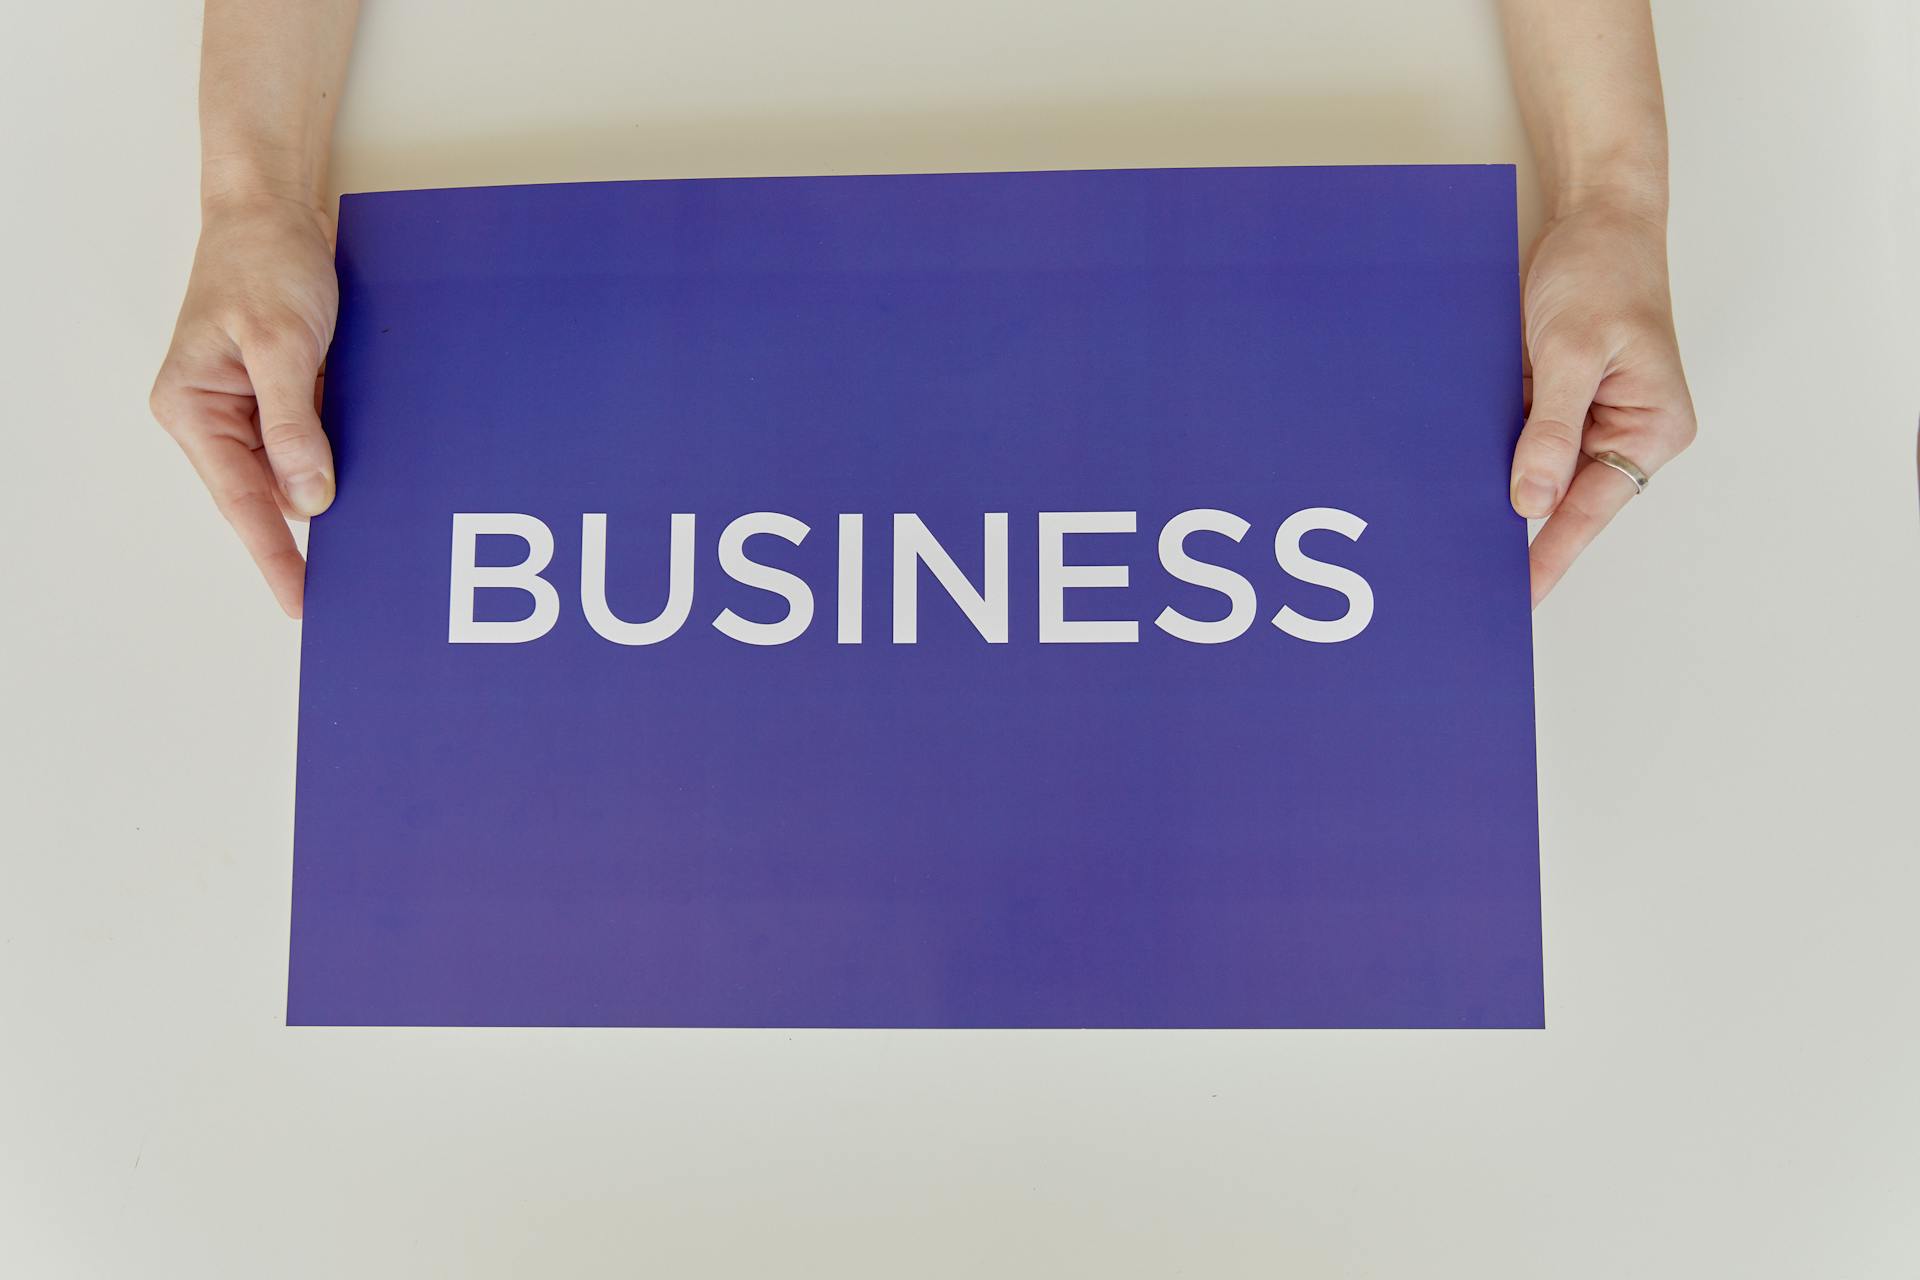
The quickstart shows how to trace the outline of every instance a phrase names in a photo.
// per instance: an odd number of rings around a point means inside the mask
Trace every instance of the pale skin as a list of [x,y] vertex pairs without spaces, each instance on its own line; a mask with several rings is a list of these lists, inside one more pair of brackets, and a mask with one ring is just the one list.
[[[202,230],[183,307],[151,399],[154,415],[180,445],[289,617],[302,614],[304,565],[287,522],[323,513],[336,492],[332,457],[317,411],[318,380],[338,310],[326,165],[358,9],[358,0],[206,0],[201,74]],[[1532,597],[1537,606],[1576,558],[1635,494],[1633,482],[1591,456],[1616,451],[1652,475],[1692,443],[1696,425],[1672,323],[1666,260],[1667,154],[1663,103],[1648,0],[1500,0],[1513,79],[1540,173],[1548,219],[1524,261],[1524,339],[1533,390],[1512,468],[1510,498],[1517,513],[1545,521],[1531,543]]]

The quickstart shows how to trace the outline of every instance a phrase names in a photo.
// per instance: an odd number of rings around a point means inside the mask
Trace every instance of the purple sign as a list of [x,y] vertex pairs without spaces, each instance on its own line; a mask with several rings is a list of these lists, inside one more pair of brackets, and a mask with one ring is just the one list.
[[1125,171],[638,182],[349,195],[340,209],[341,314],[325,388],[341,496],[313,528],[303,655],[289,1023],[306,1024],[975,1027],[1535,1027],[1543,1018],[1526,531],[1505,500],[1521,395],[1513,170],[1494,166]]

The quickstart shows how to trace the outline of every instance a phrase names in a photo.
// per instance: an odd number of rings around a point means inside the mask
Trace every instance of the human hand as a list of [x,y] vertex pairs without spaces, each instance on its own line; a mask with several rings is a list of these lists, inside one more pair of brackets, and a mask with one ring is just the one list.
[[1524,287],[1525,343],[1532,370],[1529,417],[1516,447],[1511,478],[1511,503],[1521,516],[1547,519],[1530,546],[1532,601],[1537,606],[1580,554],[1637,491],[1633,482],[1611,467],[1593,462],[1592,455],[1613,450],[1652,475],[1692,443],[1697,425],[1676,342],[1669,297],[1663,212],[1601,197],[1556,213],[1535,243]]
[[270,195],[209,205],[171,346],[151,392],[151,412],[182,449],[290,618],[301,616],[305,565],[286,522],[324,512],[334,496],[333,460],[317,412],[317,379],[335,324],[338,300],[328,216],[300,201]]

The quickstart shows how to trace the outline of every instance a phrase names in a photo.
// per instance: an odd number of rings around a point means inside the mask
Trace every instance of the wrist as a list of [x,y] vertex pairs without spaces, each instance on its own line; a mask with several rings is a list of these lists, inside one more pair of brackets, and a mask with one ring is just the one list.
[[1589,209],[1598,208],[1629,214],[1664,226],[1668,208],[1668,183],[1664,148],[1656,155],[1601,155],[1548,166],[1544,191],[1547,217],[1556,220]]
[[280,216],[292,214],[311,218],[328,230],[332,221],[324,191],[324,163],[306,157],[265,152],[209,152],[202,157],[201,200],[203,222],[226,216],[270,214]]

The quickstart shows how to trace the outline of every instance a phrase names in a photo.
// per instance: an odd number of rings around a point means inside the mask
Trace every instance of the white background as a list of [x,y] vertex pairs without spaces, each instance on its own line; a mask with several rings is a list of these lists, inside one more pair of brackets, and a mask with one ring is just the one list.
[[[194,4],[12,4],[0,50],[3,132],[0,522],[0,1272],[10,1276],[833,1275],[1910,1277],[1920,1273],[1920,1071],[1914,902],[1920,891],[1920,541],[1915,494],[1920,208],[1915,9],[1903,0],[1658,5],[1673,135],[1676,308],[1703,432],[1537,615],[1549,1024],[1545,1033],[920,1033],[327,1031],[283,1028],[297,640],[143,402],[172,323],[195,235]],[[1483,1],[716,0],[638,3],[369,0],[338,140],[338,188],[693,175],[1324,162],[1524,162],[1495,23]]]

